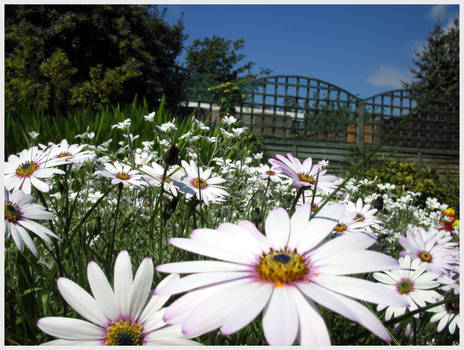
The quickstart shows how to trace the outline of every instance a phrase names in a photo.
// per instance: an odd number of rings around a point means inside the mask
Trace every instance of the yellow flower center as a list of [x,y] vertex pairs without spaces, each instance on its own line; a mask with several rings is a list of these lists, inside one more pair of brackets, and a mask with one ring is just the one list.
[[122,180],[128,180],[130,177],[130,175],[126,173],[122,172],[118,172],[116,175],[116,177]]
[[4,211],[5,215],[5,220],[6,220],[13,223],[17,222],[21,217],[22,215],[17,205],[9,201],[5,201],[5,207]]
[[206,188],[208,185],[206,181],[203,179],[198,177],[193,180],[193,186],[197,188],[202,189]]
[[112,322],[111,326],[107,330],[106,336],[104,337],[105,341],[105,345],[143,345],[142,326],[135,323],[129,323],[123,320],[117,322]]
[[412,282],[410,280],[406,279],[402,279],[396,284],[398,292],[401,294],[407,294],[414,290],[414,286]]
[[298,177],[301,181],[306,182],[312,184],[316,183],[313,177],[309,175],[304,173],[300,173],[299,175],[298,173]]
[[313,203],[311,210],[313,212],[317,211],[319,207],[318,205],[314,204]]
[[23,177],[28,177],[32,175],[39,167],[39,166],[36,162],[32,161],[27,161],[23,163],[16,169],[16,174]]
[[355,221],[364,222],[365,218],[363,215],[358,213],[355,217],[354,219]]
[[419,253],[418,256],[422,261],[427,262],[428,262],[428,263],[432,261],[432,256],[429,252],[425,251],[423,251]]
[[267,175],[272,176],[276,174],[274,171],[270,170],[269,170],[264,173]]
[[339,223],[332,229],[335,231],[340,233],[344,232],[347,228],[345,224],[341,223]]
[[56,157],[60,158],[64,158],[71,157],[72,155],[71,153],[67,152],[63,152],[57,155],[59,156]]
[[276,287],[281,287],[285,284],[303,280],[309,271],[308,265],[304,258],[296,253],[296,251],[291,252],[284,250],[274,251],[272,250],[268,253],[263,253],[258,264],[256,266],[256,270],[262,280],[273,282]]

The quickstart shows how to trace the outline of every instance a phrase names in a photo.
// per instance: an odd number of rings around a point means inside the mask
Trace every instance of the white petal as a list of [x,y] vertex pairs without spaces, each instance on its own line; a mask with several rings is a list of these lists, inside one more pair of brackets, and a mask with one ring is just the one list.
[[269,246],[267,242],[259,239],[256,239],[255,235],[248,230],[238,225],[230,223],[224,223],[219,225],[217,229],[222,232],[228,233],[234,241],[235,240],[240,241],[243,249],[247,249],[253,252],[262,251],[268,248]]
[[86,321],[78,319],[61,317],[47,317],[37,320],[37,326],[44,332],[55,337],[71,340],[96,340],[103,339],[105,331],[104,329]]
[[299,334],[300,344],[303,346],[327,346],[331,344],[329,334],[325,322],[317,310],[317,309],[310,301],[305,298],[297,288],[289,288],[289,292],[295,303],[298,312],[299,322]]
[[368,248],[377,241],[369,235],[364,233],[351,233],[349,234],[344,234],[330,240],[322,245],[311,252],[311,256],[316,259],[320,256],[332,254],[337,251],[358,250],[362,250]]
[[47,228],[33,221],[27,220],[21,220],[20,223],[23,226],[32,231],[40,237],[46,241],[51,241],[47,238],[46,240],[44,237],[45,235],[49,235],[55,238],[60,239],[57,235]]
[[224,320],[233,308],[247,296],[249,290],[253,288],[256,282],[250,279],[242,279],[228,283],[226,288],[219,291],[210,296],[207,301],[200,304],[191,312],[183,324],[182,333],[191,338],[199,336],[220,327]]
[[17,248],[21,253],[24,251],[24,247],[23,242],[19,234],[18,233],[16,227],[20,225],[18,225],[7,223],[8,226],[10,230],[11,235],[15,244]]
[[253,223],[247,220],[242,220],[238,222],[239,226],[245,229],[253,235],[257,241],[261,242],[263,245],[268,247],[270,246],[269,242],[265,236],[259,231]]
[[265,221],[265,229],[266,235],[271,242],[275,250],[283,249],[287,245],[290,229],[290,220],[287,212],[282,208],[274,208],[268,215]]
[[133,283],[132,270],[130,259],[128,252],[123,250],[119,253],[115,263],[114,270],[114,293],[122,315],[128,318],[130,311],[130,291]]
[[21,186],[21,190],[26,194],[30,194],[31,192],[31,181],[29,177],[25,177],[27,178],[24,178]]
[[215,272],[238,271],[250,271],[251,269],[249,266],[245,265],[226,262],[218,261],[209,260],[205,261],[187,261],[174,263],[170,263],[157,266],[155,270],[166,273],[187,273],[210,272]]
[[192,310],[202,303],[206,301],[209,297],[218,291],[227,288],[227,283],[221,283],[212,286],[198,289],[185,294],[178,299],[168,307],[163,318],[166,322],[170,324],[183,323],[187,317],[191,314]]
[[363,300],[374,303],[385,303],[392,306],[397,306],[408,307],[409,305],[405,299],[399,294],[393,291],[382,284],[356,278],[341,276],[320,275],[314,278],[314,282],[325,288],[329,289],[340,294],[354,298]]
[[151,286],[153,279],[153,271],[154,273],[153,264],[151,258],[145,258],[140,265],[135,276],[131,289],[130,294],[130,316],[133,320],[137,319],[146,303],[151,290]]
[[120,315],[119,314],[119,308],[116,302],[116,299],[114,295],[113,290],[104,273],[100,267],[94,262],[90,262],[87,267],[87,274],[89,285],[91,289],[96,301],[100,305],[102,310],[105,314],[107,318],[113,321],[116,321]]
[[[242,238],[248,235],[247,231],[243,230],[242,234],[238,234],[234,238],[230,233],[226,233],[218,230],[206,229],[197,229],[191,232],[191,239],[194,241],[198,241],[209,245],[213,245],[228,251],[233,254],[251,263],[255,258],[262,251],[257,244],[253,244],[253,241],[249,242],[251,237],[247,239]],[[241,230],[243,229],[236,226]]]
[[275,287],[269,302],[263,313],[262,323],[265,337],[269,345],[292,345],[297,337],[299,323],[297,311],[295,303],[289,293],[288,288],[284,287]]
[[161,309],[149,315],[149,317],[147,321],[143,323],[144,334],[145,333],[149,333],[155,330],[163,327],[167,325],[167,324],[163,319],[166,309],[167,308],[161,308]]
[[172,238],[168,240],[171,244],[179,248],[195,253],[220,260],[224,260],[241,264],[248,264],[253,263],[248,259],[238,255],[226,249],[226,247],[222,248],[218,247],[218,246],[190,239],[182,238]]
[[31,251],[36,258],[39,258],[39,253],[32,240],[26,230],[22,227],[18,225],[15,226],[17,227],[15,227],[22,240]]
[[301,236],[304,232],[304,227],[308,224],[311,211],[310,203],[305,203],[297,208],[292,216],[290,220],[290,234],[288,242],[288,249],[292,250],[297,247],[297,245],[301,238]]
[[62,296],[71,307],[82,316],[92,322],[103,327],[107,324],[107,319],[103,312],[94,298],[82,288],[74,282],[66,278],[58,278],[57,283],[58,288]]
[[317,265],[318,273],[327,274],[339,275],[364,273],[378,271],[383,271],[391,269],[398,268],[399,264],[397,260],[384,254],[373,251],[347,251],[334,256],[328,256],[317,260]]
[[394,285],[396,284],[396,280],[384,273],[379,273],[377,272],[373,274],[373,277],[380,282],[386,284],[390,285]]
[[155,290],[155,295],[169,295],[181,293],[190,290],[214,284],[232,280],[240,279],[249,276],[249,272],[209,272],[207,273],[199,273],[190,275],[177,280],[172,281],[166,285],[160,288]]
[[322,241],[333,229],[342,217],[345,211],[345,205],[336,203],[338,204],[329,204],[325,206],[319,211],[315,217],[310,220],[308,224],[304,227],[300,242],[297,245],[297,249],[299,253],[305,253]]
[[[156,313],[166,302],[169,298],[169,296],[158,296],[151,292],[151,297],[148,303],[139,317],[139,322],[144,323],[148,321],[154,313]],[[157,286],[158,289],[165,285],[170,281],[179,279],[179,275],[175,274],[170,274],[161,281]]]
[[271,296],[273,289],[273,285],[270,283],[255,284],[252,289],[250,289],[246,298],[235,307],[224,320],[221,330],[223,335],[229,335],[241,329],[254,320],[256,316],[260,313],[267,304]]
[[349,319],[362,325],[375,334],[387,342],[392,341],[387,331],[378,318],[363,305],[349,298],[330,291],[313,283],[300,283],[297,287],[307,296],[318,303],[331,310]]
[[31,177],[30,180],[33,186],[39,190],[39,191],[47,193],[48,191],[49,193],[49,185],[43,181],[35,177]]

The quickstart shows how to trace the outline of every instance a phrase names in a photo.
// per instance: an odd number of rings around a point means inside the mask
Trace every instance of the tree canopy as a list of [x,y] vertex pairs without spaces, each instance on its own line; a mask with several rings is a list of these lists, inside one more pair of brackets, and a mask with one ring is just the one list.
[[404,84],[408,87],[420,88],[429,91],[435,89],[438,94],[443,98],[455,104],[459,104],[459,24],[457,18],[452,25],[445,29],[438,23],[432,32],[427,38],[427,43],[423,48],[415,53],[416,59],[413,60],[414,66],[411,70],[414,79],[410,84]]
[[17,108],[30,106],[43,108],[49,111],[64,110],[70,107],[92,106],[97,107],[103,104],[124,103],[131,102],[136,94],[140,97],[146,97],[153,105],[164,93],[168,101],[177,102],[181,97],[182,90],[180,82],[181,76],[176,73],[175,61],[182,49],[182,43],[184,39],[182,18],[176,24],[171,26],[163,19],[164,15],[156,6],[133,5],[6,5],[5,10],[5,94],[6,110],[11,111]]
[[250,61],[246,63],[241,62],[245,56],[236,52],[243,48],[245,43],[244,39],[233,40],[228,40],[218,36],[213,35],[212,39],[207,37],[202,40],[198,39],[194,40],[193,44],[186,48],[186,65],[188,69],[205,76],[220,83],[230,82],[240,77],[245,72],[245,77],[252,76],[251,69],[256,63]]

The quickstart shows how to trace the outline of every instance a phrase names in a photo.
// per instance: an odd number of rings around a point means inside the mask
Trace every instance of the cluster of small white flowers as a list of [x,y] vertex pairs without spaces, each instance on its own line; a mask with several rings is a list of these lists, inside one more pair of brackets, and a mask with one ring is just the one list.
[[172,130],[177,130],[177,129],[176,125],[172,122],[167,122],[163,124],[162,124],[156,127],[159,127],[157,128],[164,132],[168,132]]

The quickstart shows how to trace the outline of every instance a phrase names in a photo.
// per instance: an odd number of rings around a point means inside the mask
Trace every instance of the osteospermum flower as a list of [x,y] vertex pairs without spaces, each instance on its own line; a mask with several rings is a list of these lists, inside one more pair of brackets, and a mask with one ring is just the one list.
[[187,198],[195,196],[206,204],[223,201],[228,194],[222,187],[217,185],[224,183],[226,180],[220,177],[211,177],[212,173],[211,169],[204,170],[196,165],[192,159],[189,164],[185,161],[183,159],[181,163],[186,173],[186,174],[182,181],[186,186],[180,188],[181,191],[186,193]]
[[177,262],[158,266],[157,270],[163,272],[192,273],[190,275],[157,288],[155,294],[166,295],[192,291],[177,299],[167,310],[163,319],[168,323],[183,323],[183,334],[193,337],[220,328],[224,336],[234,333],[247,325],[262,312],[264,335],[270,345],[292,345],[298,336],[301,345],[329,345],[330,341],[328,330],[314,303],[315,302],[362,325],[386,341],[390,340],[389,335],[377,317],[354,298],[376,303],[387,301],[393,305],[407,306],[407,302],[382,286],[365,280],[348,277],[344,275],[370,272],[385,268],[394,268],[399,264],[396,260],[378,252],[365,250],[376,241],[362,234],[345,235],[323,242],[345,210],[341,204],[327,205],[309,222],[310,209],[308,204],[299,207],[290,219],[285,209],[277,208],[270,212],[265,222],[266,237],[250,221],[241,221],[237,224],[225,223],[215,229],[198,229],[193,231],[190,238],[171,238],[170,243],[179,248],[219,260]]
[[[129,255],[127,251],[121,251],[116,260],[114,268],[114,290],[111,286],[101,268],[94,262],[89,263],[87,269],[88,282],[93,296],[71,280],[64,278],[58,278],[57,283],[58,289],[65,300],[73,309],[88,321],[73,318],[59,317],[46,317],[38,320],[37,325],[42,331],[59,339],[44,344],[47,345],[191,345],[197,343],[188,339],[181,332],[180,325],[168,326],[162,319],[165,311],[162,307],[169,297],[157,297],[150,292],[153,279],[153,266],[151,258],[143,259],[134,278]],[[170,275],[159,284],[160,287],[170,281],[178,279],[178,275]]]
[[24,193],[29,194],[31,193],[31,184],[38,190],[42,192],[49,192],[49,186],[43,179],[49,178],[56,174],[64,174],[63,170],[55,168],[54,167],[65,163],[65,160],[51,157],[50,152],[50,147],[40,151],[37,146],[33,146],[32,148],[21,151],[18,155],[10,155],[7,162],[4,165],[4,171],[5,187],[10,191],[16,189],[21,189]]
[[116,160],[113,164],[109,163],[104,164],[104,169],[95,171],[97,172],[95,173],[105,177],[111,178],[111,184],[113,185],[121,183],[125,186],[141,186],[141,176],[137,170],[133,170],[129,165],[122,164],[117,161]]
[[428,271],[432,271],[442,275],[448,270],[456,270],[456,265],[458,262],[456,249],[451,249],[447,248],[442,244],[438,244],[437,235],[435,234],[430,235],[423,229],[418,227],[414,229],[406,231],[406,237],[402,236],[399,236],[398,241],[405,250],[399,253],[402,256],[410,256],[411,259],[419,258],[422,262],[426,263],[427,269]]
[[409,303],[409,307],[399,306],[389,306],[385,303],[378,304],[377,311],[380,311],[386,308],[385,320],[389,320],[392,316],[397,317],[403,315],[408,308],[411,311],[417,310],[418,307],[425,307],[427,303],[435,302],[442,296],[432,289],[439,285],[437,280],[438,274],[431,272],[426,272],[427,266],[419,259],[411,260],[409,256],[399,258],[399,262],[402,269],[393,271],[386,271],[382,273],[377,272],[373,274],[374,278],[398,294],[404,297]]
[[287,158],[279,154],[275,155],[275,159],[272,158],[268,161],[273,165],[272,170],[280,171],[292,178],[294,188],[308,187],[313,188],[317,185],[317,191],[326,194],[333,192],[337,185],[338,176],[332,175],[326,175],[327,170],[322,168],[322,164],[317,164],[313,166],[312,157],[308,157],[302,164],[299,159],[294,157],[289,153],[287,153]]
[[69,145],[66,139],[63,139],[60,143],[56,145],[52,145],[51,149],[50,154],[52,158],[57,158],[66,160],[66,162],[71,163],[81,163],[88,160],[95,158],[95,154],[93,151],[85,150],[81,150],[88,145],[84,144],[73,144]]
[[[160,188],[164,173],[164,168],[156,162],[152,162],[150,166],[146,165],[143,166],[139,169],[145,174],[141,176],[150,186],[159,187]],[[183,169],[180,167],[170,167],[167,171],[166,176],[163,183],[164,190],[169,192],[176,196],[177,194],[177,188],[175,183],[180,181],[183,176],[185,175]]]
[[361,222],[365,224],[364,229],[368,230],[368,231],[372,232],[372,227],[379,229],[381,227],[378,225],[382,224],[382,221],[378,219],[375,215],[378,210],[372,207],[368,204],[363,204],[362,198],[359,198],[356,203],[349,201],[347,204],[346,210],[349,212],[355,213],[354,221]]
[[[440,332],[448,325],[449,333],[454,334],[457,325],[459,329],[459,321],[460,317],[459,310],[459,301],[455,302],[442,304],[432,308],[428,309],[427,311],[435,313],[430,319],[430,322],[438,322],[437,331]],[[443,298],[440,300],[439,301],[443,300]]]
[[31,195],[25,193],[20,190],[14,190],[10,195],[8,191],[5,191],[5,201],[4,205],[5,217],[5,240],[11,235],[18,249],[22,253],[24,250],[24,244],[28,247],[35,257],[39,258],[39,253],[27,231],[30,230],[51,246],[52,242],[48,236],[59,239],[59,237],[46,227],[37,223],[33,220],[51,220],[55,218],[55,215],[47,211],[45,207],[33,203],[34,199]]

